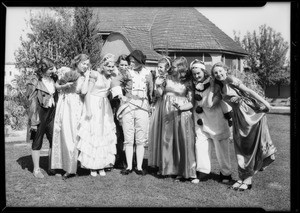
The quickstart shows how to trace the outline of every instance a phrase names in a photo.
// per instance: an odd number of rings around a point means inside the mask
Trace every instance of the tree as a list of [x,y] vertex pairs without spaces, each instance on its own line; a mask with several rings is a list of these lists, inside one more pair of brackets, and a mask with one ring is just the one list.
[[93,17],[93,13],[91,9],[86,7],[77,7],[75,9],[73,33],[75,39],[73,40],[74,50],[74,56],[80,53],[84,53],[90,55],[92,67],[94,68],[98,67],[100,60],[100,54],[103,42],[101,36],[97,34],[97,28],[96,28],[98,20],[98,17]]
[[[42,57],[47,57],[54,60],[58,67],[70,65],[72,59],[79,53],[85,53],[91,56],[91,62],[94,66],[94,67],[98,65],[102,43],[102,39],[100,35],[98,35],[96,27],[98,19],[94,17],[91,9],[83,7],[81,8],[58,8],[51,8],[47,11],[45,10],[34,14],[32,13],[27,23],[31,30],[25,39],[21,37],[21,44],[15,53],[16,67],[20,69],[21,74],[17,79],[18,82],[17,97],[10,100],[27,109],[28,107],[27,98],[25,93],[27,76],[34,74],[36,70],[37,64]],[[6,108],[14,107],[14,103],[6,104]],[[7,109],[11,111],[14,109]]]
[[255,30],[252,34],[248,32],[241,41],[239,34],[238,36],[234,31],[235,36],[234,40],[242,46],[249,54],[246,58],[246,62],[250,69],[250,72],[257,74],[259,78],[258,82],[263,88],[265,90],[267,86],[274,85],[289,84],[289,68],[287,68],[286,58],[286,54],[289,48],[288,44],[282,37],[280,33],[276,33],[271,27],[267,27],[265,24],[259,27],[258,35]]
[[46,56],[55,60],[58,67],[70,65],[71,61],[77,54],[84,53],[90,55],[92,64],[96,64],[99,60],[101,50],[103,42],[101,36],[97,32],[96,26],[98,21],[98,17],[95,18],[91,9],[86,7],[80,7],[78,8],[50,8],[47,14],[45,11],[35,14],[31,14],[28,24],[31,28],[31,32],[27,34],[27,40],[21,38],[21,47],[16,51],[15,55],[17,67],[26,72],[29,68],[34,69],[37,63],[42,56]]

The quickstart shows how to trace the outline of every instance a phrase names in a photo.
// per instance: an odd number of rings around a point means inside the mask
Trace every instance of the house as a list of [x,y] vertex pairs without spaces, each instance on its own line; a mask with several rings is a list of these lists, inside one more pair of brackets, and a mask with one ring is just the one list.
[[14,82],[15,78],[15,75],[20,75],[20,72],[18,68],[16,68],[15,63],[10,62],[6,62],[8,63],[5,63],[5,84],[9,84],[14,85],[15,81]]
[[98,8],[94,8],[93,11],[97,18],[97,28],[99,33],[105,41],[102,48],[101,57],[107,53],[113,53],[117,57],[121,54],[128,54],[135,49],[139,49],[143,51],[147,57],[146,66],[152,68],[156,66],[158,61],[163,55],[167,55],[173,58],[181,56],[186,57],[189,63],[196,58],[201,59],[204,61],[208,69],[216,62],[222,61],[228,66],[233,69],[243,70],[243,59],[247,54],[244,49],[235,42],[214,24],[197,10],[191,7],[102,7]]

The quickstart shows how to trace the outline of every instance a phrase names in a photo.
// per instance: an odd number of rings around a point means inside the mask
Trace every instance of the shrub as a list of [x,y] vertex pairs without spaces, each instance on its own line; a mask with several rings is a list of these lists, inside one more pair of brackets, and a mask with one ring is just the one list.
[[242,81],[247,87],[253,90],[260,95],[260,96],[265,97],[265,94],[263,88],[258,84],[259,78],[259,76],[255,73],[244,71],[246,72],[241,72],[238,70],[229,70],[228,73],[236,77]]
[[5,125],[7,125],[11,126],[12,129],[16,130],[20,130],[25,128],[27,124],[27,116],[26,109],[22,106],[18,104],[15,100],[11,99],[12,100],[8,100],[4,101],[5,113],[4,117],[4,121]]

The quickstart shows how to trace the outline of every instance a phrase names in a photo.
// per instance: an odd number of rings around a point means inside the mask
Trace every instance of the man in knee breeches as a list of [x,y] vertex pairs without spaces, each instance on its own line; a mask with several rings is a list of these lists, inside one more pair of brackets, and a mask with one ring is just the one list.
[[[133,147],[135,142],[136,148],[136,154],[137,168],[136,173],[139,175],[146,175],[142,167],[144,152],[144,147],[147,141],[148,137],[149,113],[151,95],[153,91],[152,73],[144,66],[145,64],[146,57],[140,50],[134,50],[127,58],[131,66],[127,71],[126,75],[115,79],[113,84],[115,84],[112,89],[113,97],[118,96],[121,100],[121,105],[117,113],[117,115],[122,124],[124,136],[124,144],[127,164],[127,168],[121,171],[122,175],[127,175],[132,172]],[[123,87],[125,91],[125,95],[122,95],[121,88]]]

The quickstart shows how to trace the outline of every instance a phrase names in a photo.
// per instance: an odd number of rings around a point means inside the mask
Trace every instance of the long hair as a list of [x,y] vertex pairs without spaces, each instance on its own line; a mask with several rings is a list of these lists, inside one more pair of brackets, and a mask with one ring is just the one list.
[[177,75],[179,75],[180,72],[186,72],[186,75],[184,81],[191,80],[192,75],[190,70],[188,68],[188,63],[186,58],[182,56],[181,57],[174,59],[175,60],[171,63],[174,65],[174,64],[178,67],[178,71]]

